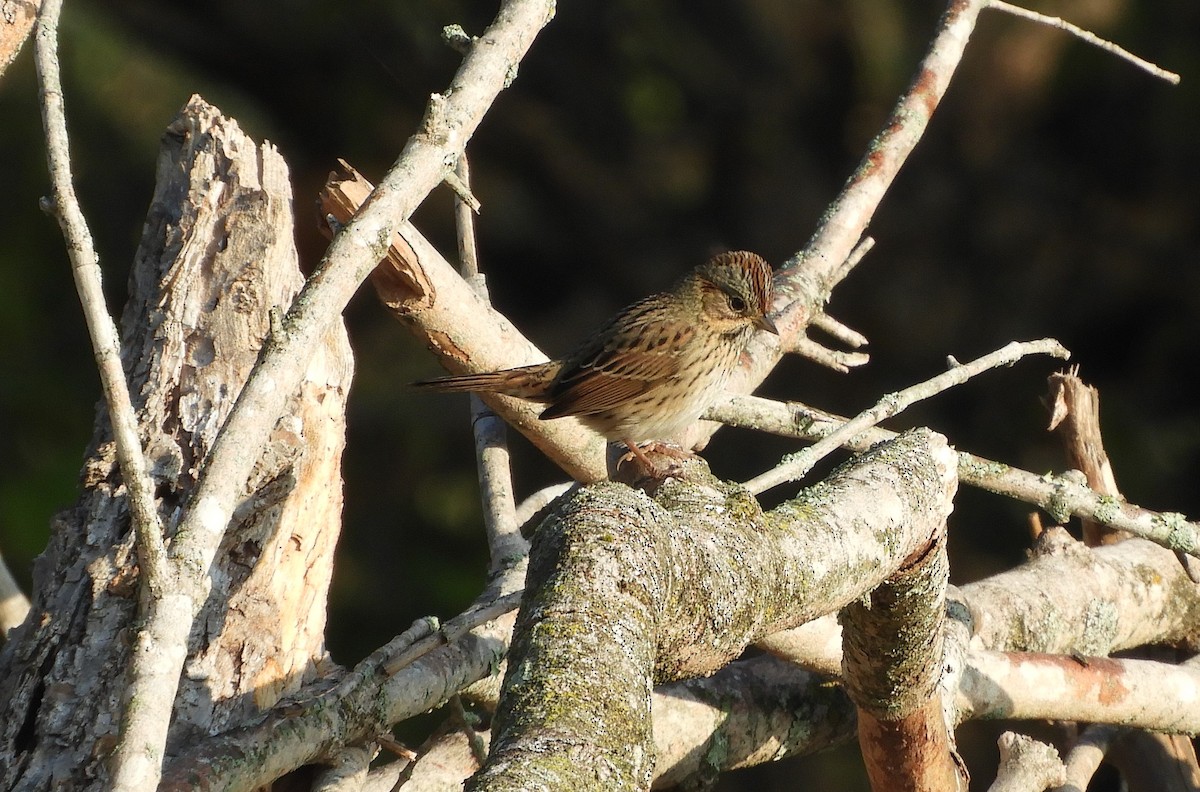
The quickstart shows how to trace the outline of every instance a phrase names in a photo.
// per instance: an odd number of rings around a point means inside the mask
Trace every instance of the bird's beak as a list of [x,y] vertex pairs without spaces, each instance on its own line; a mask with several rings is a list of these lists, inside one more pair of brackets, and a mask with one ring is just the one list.
[[755,326],[765,331],[779,336],[779,331],[773,320],[768,315],[763,315],[756,318],[754,322]]

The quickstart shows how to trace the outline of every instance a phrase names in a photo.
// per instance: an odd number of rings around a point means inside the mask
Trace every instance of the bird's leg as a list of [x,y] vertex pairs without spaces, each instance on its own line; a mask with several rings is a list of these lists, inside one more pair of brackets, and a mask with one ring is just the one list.
[[626,440],[623,442],[631,454],[639,460],[649,473],[657,473],[659,468],[641,449],[638,444],[632,441]]
[[687,460],[700,459],[697,455],[673,444],[659,441],[653,441],[646,444],[646,449],[631,441],[622,441],[629,451],[615,460],[610,471],[614,479],[636,486],[642,486],[647,482],[661,482],[672,477],[679,477],[684,474]]

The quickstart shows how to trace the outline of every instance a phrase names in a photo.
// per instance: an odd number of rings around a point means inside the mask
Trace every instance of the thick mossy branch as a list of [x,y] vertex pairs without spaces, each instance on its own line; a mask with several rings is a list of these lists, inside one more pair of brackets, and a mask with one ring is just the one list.
[[861,456],[800,497],[765,515],[745,491],[721,483],[706,474],[666,482],[653,497],[613,482],[581,489],[540,527],[534,539],[525,599],[517,622],[488,765],[469,788],[648,789],[655,755],[650,728],[650,696],[653,683],[713,673],[759,637],[835,610],[876,587],[937,533],[949,512],[956,484],[954,455],[939,435],[919,429]]

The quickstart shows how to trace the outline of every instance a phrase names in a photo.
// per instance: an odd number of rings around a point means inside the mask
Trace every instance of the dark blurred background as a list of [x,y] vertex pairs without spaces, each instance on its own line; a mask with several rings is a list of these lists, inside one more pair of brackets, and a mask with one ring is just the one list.
[[[871,337],[872,362],[847,376],[798,360],[785,361],[759,392],[847,413],[943,369],[948,353],[964,361],[1016,339],[1057,336],[1101,393],[1104,430],[1119,482],[1130,501],[1200,516],[1200,403],[1189,389],[1200,360],[1199,188],[1200,8],[1194,1],[1067,0],[1038,4],[1183,75],[1177,88],[1059,32],[992,11],[985,13],[943,106],[871,225],[878,246],[834,295],[829,312]],[[749,248],[778,264],[802,246],[915,71],[943,5],[892,0],[746,0],[739,2],[564,2],[470,144],[483,260],[495,303],[550,354],[558,353],[621,305],[664,286],[716,249]],[[310,270],[327,246],[316,230],[315,194],[338,156],[378,179],[417,126],[429,92],[444,90],[460,59],[438,37],[446,23],[481,33],[496,5],[450,0],[270,3],[72,0],[63,23],[64,81],[79,191],[101,253],[111,305],[117,311],[151,191],[159,136],[191,92],[201,93],[255,136],[276,142],[293,169],[301,261]],[[349,665],[424,614],[453,615],[479,591],[486,567],[465,398],[409,393],[403,383],[438,372],[431,357],[363,291],[345,314],[358,361],[345,466],[345,523],[330,612],[329,645],[336,661]],[[47,187],[30,47],[0,84],[0,550],[24,585],[53,513],[71,503],[98,396],[97,381],[58,229],[36,206]],[[891,425],[929,424],[958,447],[1039,472],[1063,466],[1038,399],[1055,364],[1033,358],[912,409]],[[966,490],[951,521],[954,582],[970,581],[1020,562],[1027,543],[1027,506]],[[853,749],[732,775],[720,788],[866,788]],[[748,479],[795,446],[726,429],[706,454],[722,477]],[[447,253],[454,251],[449,193],[442,187],[421,208],[414,222]],[[513,443],[519,495],[558,478],[519,437]],[[967,726],[967,759],[986,788],[995,724]]]

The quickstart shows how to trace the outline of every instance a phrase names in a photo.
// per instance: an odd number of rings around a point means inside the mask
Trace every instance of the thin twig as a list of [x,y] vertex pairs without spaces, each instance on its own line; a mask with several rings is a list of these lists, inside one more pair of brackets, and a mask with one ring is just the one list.
[[393,235],[445,175],[445,164],[457,158],[501,90],[508,84],[539,31],[554,17],[554,4],[548,0],[504,0],[495,19],[463,62],[453,80],[453,91],[431,96],[424,125],[412,136],[365,206],[340,232],[284,316],[282,332],[270,335],[208,455],[169,549],[169,557],[177,573],[171,596],[152,604],[141,633],[156,638],[143,651],[156,657],[152,673],[132,679],[128,695],[139,700],[125,711],[145,728],[137,745],[124,740],[119,750],[126,761],[138,767],[113,787],[118,792],[152,789],[158,785],[172,704],[187,655],[186,646],[193,622],[206,597],[209,572],[238,500],[270,434],[307,369],[321,339],[339,319],[347,303],[385,255]]
[[487,759],[487,749],[482,739],[474,727],[471,716],[464,707],[461,696],[456,693],[448,701],[449,706],[462,727],[463,731],[467,738],[470,749],[479,766],[483,765]]
[[408,748],[390,735],[380,735],[376,740],[382,747],[398,757],[402,760],[409,763],[414,762],[419,758],[416,752]]
[[449,622],[439,631],[404,647],[401,652],[383,660],[379,667],[389,676],[397,673],[437,647],[452,642],[473,629],[519,607],[524,590],[517,590],[501,596],[485,604],[467,611]]
[[875,244],[874,238],[870,236],[864,236],[853,249],[839,267],[834,276],[837,282],[845,279],[849,274],[865,257],[873,248]]
[[861,352],[850,352],[831,349],[803,335],[800,335],[790,340],[785,351],[796,354],[840,373],[846,373],[852,368],[866,365],[870,360],[869,354]]
[[[1040,475],[968,453],[958,451],[958,474],[960,483],[1035,505],[1045,510],[1056,522],[1064,522],[1072,516],[1093,520],[1153,542],[1169,549],[1195,555],[1200,553],[1200,522],[1189,522],[1183,514],[1156,512],[1097,493],[1069,473]],[[754,396],[737,396],[713,406],[704,414],[703,419],[798,439],[817,440],[827,437],[844,425],[849,419],[798,403],[785,403]],[[846,440],[844,447],[861,452],[877,443],[895,438],[898,433],[875,427]]]
[[885,396],[873,407],[861,413],[828,436],[809,447],[791,456],[780,465],[746,482],[745,486],[750,492],[757,494],[778,485],[801,478],[819,461],[859,433],[902,411],[912,404],[942,392],[990,369],[1011,364],[1030,354],[1047,354],[1066,359],[1070,353],[1054,338],[1029,342],[1013,342],[968,364],[958,365],[927,381]]
[[560,496],[579,486],[574,482],[561,482],[561,483],[549,485],[535,492],[524,499],[517,507],[515,516],[518,526],[523,526],[539,512]]
[[816,327],[832,337],[853,348],[859,348],[866,345],[870,342],[865,335],[849,327],[826,313],[822,313],[815,317],[811,323],[811,327]]
[[35,55],[41,86],[42,112],[47,141],[47,155],[54,193],[50,206],[64,233],[110,417],[121,472],[126,488],[138,550],[142,595],[139,599],[138,627],[129,662],[128,699],[121,716],[120,740],[112,757],[112,789],[122,792],[156,787],[159,778],[179,670],[171,668],[169,694],[155,695],[151,690],[163,669],[156,625],[187,620],[181,627],[177,653],[181,669],[191,618],[177,592],[176,566],[167,560],[162,525],[155,505],[154,492],[139,439],[137,420],[120,360],[119,336],[104,301],[97,253],[73,188],[57,46],[62,0],[46,0],[39,17],[35,39]]
[[1125,60],[1154,76],[1176,85],[1182,80],[1179,74],[1165,70],[1155,64],[1145,60],[1114,43],[1101,38],[1090,32],[1060,18],[1046,15],[1017,6],[1001,0],[988,0],[988,7],[1065,31],[1107,52]]
[[[479,275],[478,250],[475,228],[474,216],[478,202],[473,207],[463,194],[470,195],[470,167],[465,151],[458,159],[453,176],[456,181],[461,187],[461,191],[456,188],[454,207],[460,267],[460,272],[463,278],[470,282]],[[485,291],[481,296],[487,296]]]
[[[490,568],[493,573],[528,551],[528,544],[521,535],[515,513],[515,499],[505,422],[476,395],[471,394],[470,406],[485,527],[491,559]],[[470,173],[468,160],[465,153],[458,158],[455,175],[463,190],[456,189],[455,216],[462,276],[483,300],[489,300],[484,278],[479,270],[474,218],[474,209],[464,195],[470,195]]]
[[68,139],[58,57],[58,27],[63,0],[47,0],[42,7],[35,39],[35,57],[41,86],[42,114],[47,143],[47,157],[54,195],[43,204],[57,219],[65,238],[73,275],[90,336],[113,431],[119,465],[128,495],[143,577],[152,595],[159,596],[169,585],[162,526],[155,503],[154,490],[139,438],[137,419],[120,359],[120,344],[118,332],[105,303],[97,252],[73,186]]
[[[482,205],[472,192],[467,181],[457,171],[449,171],[445,174],[444,181],[454,192],[456,196],[456,204],[460,203],[466,206],[474,213],[478,213]],[[464,158],[459,157],[460,168]]]

